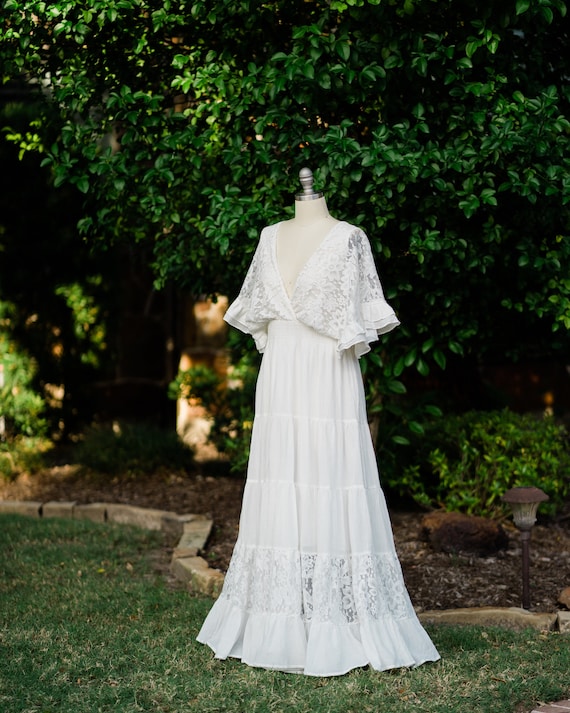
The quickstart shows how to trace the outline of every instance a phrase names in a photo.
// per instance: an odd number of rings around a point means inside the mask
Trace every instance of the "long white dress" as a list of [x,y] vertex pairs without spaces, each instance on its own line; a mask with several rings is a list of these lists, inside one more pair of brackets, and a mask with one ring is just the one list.
[[378,670],[415,666],[440,656],[418,620],[408,596],[396,551],[367,421],[364,392],[358,357],[370,349],[368,344],[400,323],[383,295],[366,234],[343,221],[335,225],[302,270],[290,297],[285,289],[277,264],[276,243],[279,224],[265,227],[240,294],[224,316],[228,323],[253,336],[263,356],[257,383],[253,434],[238,537],[222,591],[208,615],[197,638],[211,647],[217,658],[237,657],[248,665],[318,676],[342,675],[353,668],[368,665]]

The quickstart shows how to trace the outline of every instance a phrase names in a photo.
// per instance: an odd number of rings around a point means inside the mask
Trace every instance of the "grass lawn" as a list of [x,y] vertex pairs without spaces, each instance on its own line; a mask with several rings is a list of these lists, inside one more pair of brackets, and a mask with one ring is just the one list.
[[380,713],[524,713],[537,704],[569,697],[570,638],[555,634],[455,627],[437,627],[429,630],[443,661],[414,669],[381,673],[359,669],[342,677],[323,679],[252,669],[233,660],[215,661],[209,649],[196,643],[194,638],[212,602],[168,587],[163,577],[153,571],[152,559],[160,545],[159,535],[127,527],[62,520],[38,520],[4,514],[0,519],[0,711],[7,713],[85,713],[154,711],[163,713],[211,712],[252,713],[265,712]]

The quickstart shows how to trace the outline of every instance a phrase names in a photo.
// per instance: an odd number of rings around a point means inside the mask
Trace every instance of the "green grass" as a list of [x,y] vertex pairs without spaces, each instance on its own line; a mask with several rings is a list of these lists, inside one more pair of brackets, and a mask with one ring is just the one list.
[[0,711],[11,713],[89,713],[154,711],[164,713],[270,713],[361,713],[367,711],[393,713],[510,713],[528,711],[536,704],[568,697],[567,673],[570,669],[570,640],[565,636],[532,632],[517,633],[496,629],[436,627],[429,630],[443,657],[441,662],[414,669],[381,673],[359,669],[342,677],[322,679],[252,669],[234,660],[216,661],[208,648],[195,643],[195,636],[212,602],[169,587],[152,566],[160,547],[159,535],[131,528],[61,520],[38,520],[8,515],[0,516]]

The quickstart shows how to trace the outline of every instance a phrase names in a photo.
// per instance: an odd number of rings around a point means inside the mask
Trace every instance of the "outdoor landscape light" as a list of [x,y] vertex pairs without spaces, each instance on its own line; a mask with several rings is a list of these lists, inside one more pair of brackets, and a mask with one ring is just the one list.
[[536,521],[536,515],[539,503],[550,499],[543,491],[535,487],[516,487],[509,490],[502,496],[502,500],[510,505],[512,511],[514,523],[521,533],[522,555],[522,607],[530,610],[529,565],[529,547],[531,530]]

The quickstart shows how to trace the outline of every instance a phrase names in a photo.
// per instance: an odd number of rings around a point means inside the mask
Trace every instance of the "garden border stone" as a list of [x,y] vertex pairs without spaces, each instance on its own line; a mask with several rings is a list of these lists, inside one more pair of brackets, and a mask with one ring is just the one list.
[[100,524],[110,522],[135,526],[154,531],[162,531],[167,544],[174,547],[171,562],[170,570],[179,580],[187,584],[190,591],[215,597],[219,595],[224,578],[223,573],[209,567],[208,563],[198,554],[205,546],[213,526],[213,518],[199,514],[178,514],[174,512],[115,503],[98,502],[78,505],[75,501],[28,501],[0,500],[0,514],[14,514],[35,517],[87,520]]
[[544,705],[537,708],[533,708],[532,713],[570,713],[570,700],[564,700]]
[[98,523],[105,523],[107,519],[107,505],[104,503],[92,503],[86,504],[75,505],[72,512],[72,519],[87,520]]
[[[198,554],[205,547],[213,526],[213,520],[209,516],[197,514],[179,514],[172,512],[114,503],[103,503],[78,504],[74,502],[54,501],[43,503],[39,501],[20,501],[0,500],[0,514],[16,514],[34,517],[58,517],[103,523],[110,522],[133,525],[146,529],[163,531],[167,545],[173,547],[170,570],[175,577],[186,584],[189,591],[203,594],[216,598],[220,593],[224,580],[224,574],[218,570],[210,568],[207,561]],[[570,611],[560,611],[552,613],[532,612],[518,608],[480,607],[449,610],[437,610],[420,612],[417,617],[425,624],[444,624],[486,626],[495,626],[520,629],[558,630],[562,633],[570,633]],[[570,710],[557,703],[550,706],[559,706],[558,710]],[[537,709],[544,713],[546,708]]]
[[542,631],[550,631],[555,629],[558,619],[558,613],[549,613],[531,612],[525,609],[516,607],[473,607],[454,610],[428,611],[421,612],[418,616],[422,623],[429,624],[444,624],[486,626],[495,626],[519,630],[523,630],[529,628]]
[[557,616],[557,620],[558,630],[562,633],[566,633],[570,634],[570,611],[558,611]]
[[131,525],[154,531],[160,531],[162,528],[162,522],[164,517],[170,514],[168,511],[131,506],[123,504],[106,504],[107,521],[122,524]]
[[73,512],[76,505],[76,501],[50,501],[42,505],[42,509],[41,516],[45,518],[64,518],[73,519]]
[[2,500],[0,503],[0,514],[17,514],[34,517],[41,517],[42,502],[36,501],[6,501]]

